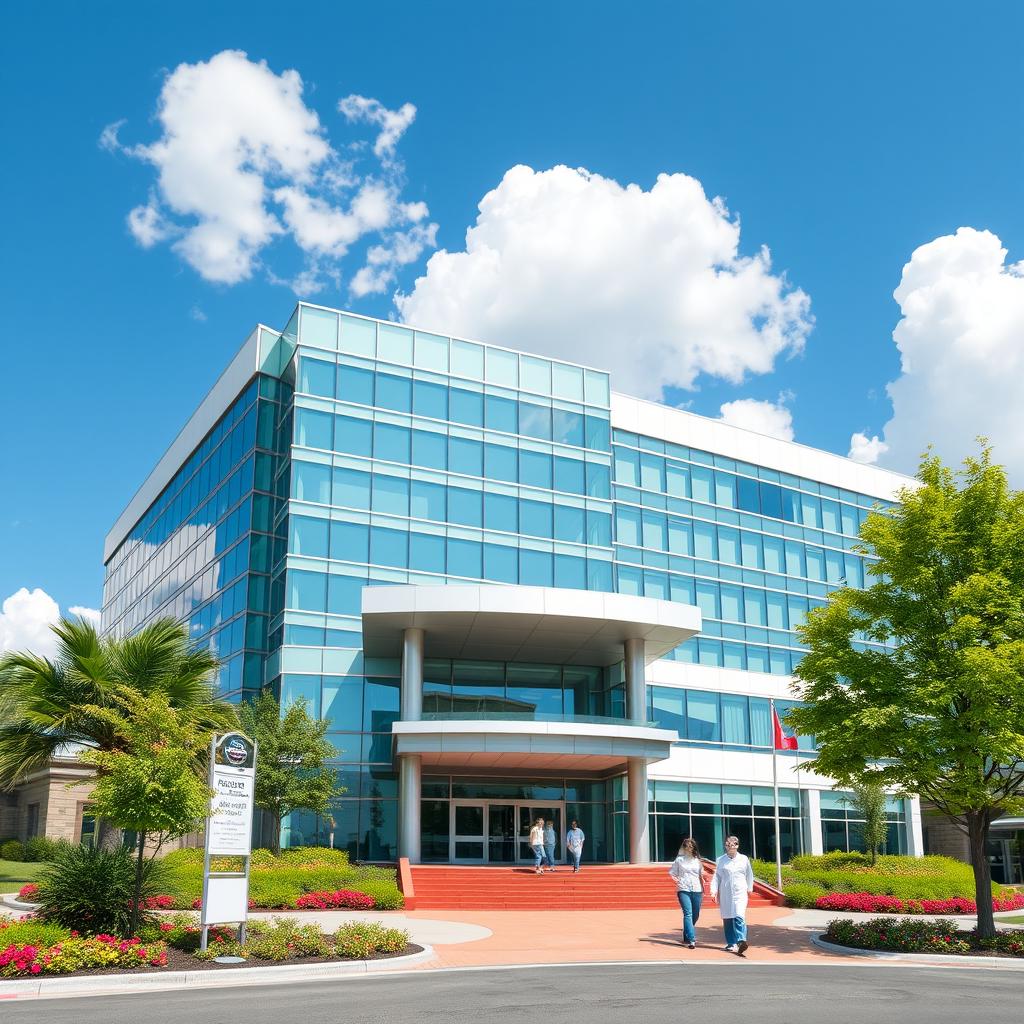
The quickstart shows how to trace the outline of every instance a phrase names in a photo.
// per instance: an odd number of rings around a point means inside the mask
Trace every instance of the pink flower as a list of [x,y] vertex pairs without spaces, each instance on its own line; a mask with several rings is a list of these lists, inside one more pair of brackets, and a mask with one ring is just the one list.
[[31,973],[36,974],[40,973],[42,969],[38,963],[34,963],[31,967]]

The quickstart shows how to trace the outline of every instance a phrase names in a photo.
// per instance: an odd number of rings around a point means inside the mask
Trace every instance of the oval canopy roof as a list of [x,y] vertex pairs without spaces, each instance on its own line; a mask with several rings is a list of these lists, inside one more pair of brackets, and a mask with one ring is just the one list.
[[369,585],[362,590],[362,626],[364,651],[368,656],[391,657],[401,654],[404,629],[423,628],[426,657],[606,666],[623,660],[623,643],[631,638],[645,641],[645,659],[650,664],[701,630],[701,615],[698,607],[655,599],[583,590],[502,585]]

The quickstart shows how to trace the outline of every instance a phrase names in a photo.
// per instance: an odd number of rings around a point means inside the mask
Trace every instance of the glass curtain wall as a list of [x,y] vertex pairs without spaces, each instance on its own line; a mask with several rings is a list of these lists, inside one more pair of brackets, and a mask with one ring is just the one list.
[[[825,791],[820,794],[822,843],[824,852],[839,851],[866,851],[862,828],[864,821],[858,814],[854,806],[852,793],[840,791]],[[887,835],[883,853],[894,854],[905,854],[908,849],[906,809],[904,800],[888,797],[886,801]]]

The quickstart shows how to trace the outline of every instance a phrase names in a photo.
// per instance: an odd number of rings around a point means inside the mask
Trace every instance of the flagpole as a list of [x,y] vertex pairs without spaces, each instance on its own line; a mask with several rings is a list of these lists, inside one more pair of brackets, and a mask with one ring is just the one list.
[[778,751],[776,737],[776,728],[775,724],[778,720],[776,714],[774,698],[770,698],[770,704],[772,719],[772,757],[774,808],[775,846],[776,864],[776,888],[782,891],[782,876],[779,793],[777,763]]

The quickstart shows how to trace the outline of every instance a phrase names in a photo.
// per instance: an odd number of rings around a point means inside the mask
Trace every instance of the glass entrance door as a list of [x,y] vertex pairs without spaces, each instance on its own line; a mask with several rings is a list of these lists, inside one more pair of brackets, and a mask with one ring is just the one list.
[[462,800],[453,800],[451,809],[452,819],[450,837],[450,862],[454,864],[483,864],[487,862],[487,803],[482,801]]
[[519,827],[519,863],[533,863],[535,859],[529,843],[529,835],[534,822],[541,817],[545,822],[552,821],[555,833],[555,863],[564,863],[564,830],[563,826],[564,804],[557,803],[553,804],[517,804]]
[[516,862],[516,809],[514,804],[506,804],[490,803],[488,807],[488,862],[494,864],[511,864]]

